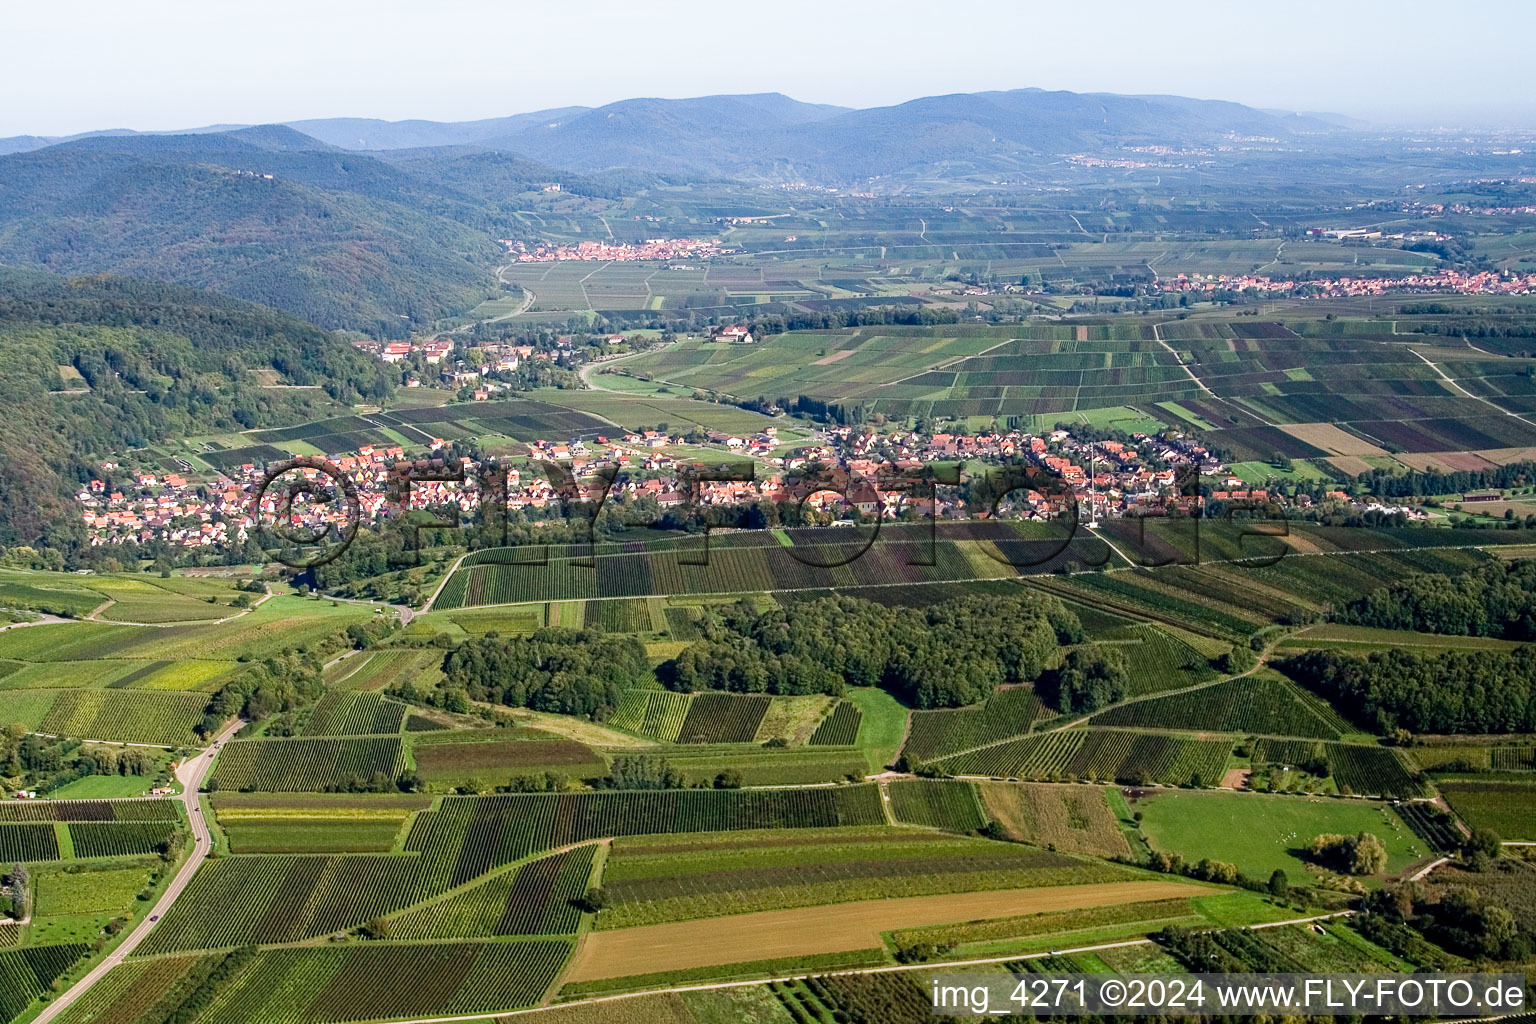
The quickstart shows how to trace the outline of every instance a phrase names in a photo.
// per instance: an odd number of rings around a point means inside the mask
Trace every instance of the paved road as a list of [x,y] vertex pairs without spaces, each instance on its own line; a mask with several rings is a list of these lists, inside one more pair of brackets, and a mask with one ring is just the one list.
[[1435,869],[1449,861],[1450,857],[1441,857],[1427,865],[1410,876],[1407,880],[1411,882],[1415,882],[1420,881],[1432,873]]
[[[680,342],[675,341],[666,346],[648,349],[584,364],[578,369],[578,375],[582,382],[593,390],[620,395],[638,400],[642,400],[648,396],[629,391],[604,387],[601,383],[593,382],[592,377],[596,371],[620,364],[645,355],[652,355],[668,351]],[[671,382],[657,381],[654,383],[667,384]],[[682,388],[688,385],[674,385]]]
[[358,599],[322,594],[321,599],[363,606],[370,606],[376,609],[387,609],[398,615],[401,620],[402,627],[409,625],[415,615],[420,614],[408,606],[401,604],[392,604],[378,600]]
[[146,937],[158,919],[169,911],[172,905],[185,889],[211,849],[211,835],[200,811],[198,793],[220,746],[246,723],[238,719],[224,729],[208,748],[183,762],[175,773],[185,790],[178,798],[184,805],[194,838],[194,849],[149,913],[105,959],[42,1010],[34,1020],[34,1024],[47,1024],[61,1014],[112,969],[126,959]]
[[0,632],[33,626],[77,622],[82,620],[62,617],[44,613],[37,613],[39,617],[35,620],[21,621],[0,625]]

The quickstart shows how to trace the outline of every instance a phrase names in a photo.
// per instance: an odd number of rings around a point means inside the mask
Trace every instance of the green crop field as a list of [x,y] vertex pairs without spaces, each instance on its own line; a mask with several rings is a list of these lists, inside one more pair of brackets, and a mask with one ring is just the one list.
[[[469,1015],[536,1004],[552,984],[570,951],[569,943],[557,941],[498,941],[313,948],[272,949],[256,952],[236,975],[222,986],[209,1012],[216,1020],[242,1024],[277,1021],[311,1024],[360,1019],[417,1017],[434,1013]],[[134,1005],[132,986],[104,1011],[111,1015]]]
[[827,717],[821,721],[807,741],[810,745],[851,745],[856,744],[862,719],[862,712],[856,703],[844,700],[838,703]]
[[429,809],[432,798],[416,795],[268,794],[243,794],[220,791],[211,797],[220,827],[226,832],[233,853],[302,853],[389,852],[403,833],[413,811]]
[[139,892],[146,888],[149,880],[149,869],[141,866],[94,871],[70,872],[60,869],[37,874],[35,912],[40,916],[76,915],[99,913],[114,913],[131,904]]
[[177,625],[163,628],[87,623],[44,625],[0,633],[0,659],[55,662],[114,658],[234,660],[242,655],[257,659],[288,650],[303,650],[345,630],[346,626],[372,617],[369,608],[278,595],[263,602],[257,609],[223,624]]
[[587,892],[599,846],[590,844],[575,849],[532,860],[512,871],[501,872],[449,896],[403,914],[392,923],[391,934],[399,938],[432,939],[485,936],[575,934],[583,923],[583,913],[575,903]]
[[1392,797],[1414,797],[1426,795],[1429,788],[1423,779],[1410,772],[1397,751],[1383,747],[1302,740],[1259,739],[1253,752],[1253,763],[1304,766],[1313,761],[1325,762],[1338,790],[1341,794]]
[[114,602],[98,616],[104,620],[154,624],[163,623],[215,620],[238,614],[229,604],[238,593],[228,581],[180,578],[163,580],[151,577],[102,576],[89,578],[90,587],[103,593]]
[[1023,523],[1013,527],[1000,523],[983,528],[965,524],[941,528],[939,539],[933,542],[922,533],[888,525],[873,544],[853,538],[848,531],[808,531],[786,549],[769,533],[751,532],[713,540],[706,556],[697,538],[689,550],[672,541],[650,544],[643,553],[602,545],[595,553],[596,568],[587,565],[588,553],[552,550],[546,564],[526,564],[526,554],[512,549],[491,549],[470,554],[448,580],[432,606],[437,612],[477,606],[645,596],[729,594],[922,584],[1048,573],[1070,561],[1084,561],[1103,550],[1092,538],[1075,538],[1066,549],[1046,532]]
[[1506,840],[1536,841],[1536,786],[1491,782],[1458,781],[1442,781],[1439,787],[1454,810],[1474,828],[1489,828]]
[[164,847],[169,848],[170,841],[177,830],[173,822],[149,822],[115,821],[109,822],[71,823],[68,829],[75,856],[79,858],[98,858],[150,854]]
[[193,693],[87,689],[83,690],[33,690],[7,695],[7,717],[41,733],[109,741],[179,746],[195,744],[198,740],[193,730],[202,720],[207,701],[207,696]]
[[423,689],[430,690],[440,676],[441,653],[434,650],[400,649],[384,648],[346,658],[334,663],[326,670],[326,681],[339,688],[371,691],[382,690],[409,681]]
[[769,748],[758,746],[729,745],[694,749],[668,750],[664,755],[668,763],[681,773],[689,785],[708,785],[723,771],[737,771],[743,786],[784,786],[861,780],[869,769],[864,754],[856,749],[831,749],[823,747]]
[[[685,831],[700,832],[762,828],[798,829],[885,823],[877,786],[865,785],[818,789],[625,791],[442,798],[437,810],[416,810],[401,854],[239,855],[210,860],[141,948],[153,954],[260,943],[293,942],[356,926],[445,894],[489,872],[539,852],[601,837]],[[251,817],[232,825],[231,842],[261,842],[263,827],[250,819],[281,817],[296,819],[337,802],[339,808],[367,808],[370,798],[321,796],[253,797],[216,794],[222,807],[240,807]],[[340,741],[241,741],[253,744],[336,742]],[[298,890],[311,894],[301,903],[288,898]]]
[[19,1015],[38,997],[49,991],[53,982],[89,950],[85,944],[60,944],[39,946],[18,950],[0,951],[0,1019],[9,1021]]
[[302,732],[305,737],[344,736],[375,734],[396,734],[402,729],[409,705],[383,698],[379,693],[362,690],[341,690],[328,693],[316,703]]

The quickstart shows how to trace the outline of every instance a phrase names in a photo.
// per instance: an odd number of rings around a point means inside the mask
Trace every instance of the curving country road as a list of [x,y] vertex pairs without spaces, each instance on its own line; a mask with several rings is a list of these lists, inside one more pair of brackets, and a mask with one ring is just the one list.
[[178,798],[184,806],[194,839],[194,849],[150,911],[112,952],[78,981],[47,1005],[34,1019],[34,1024],[48,1024],[60,1015],[113,968],[125,960],[146,937],[160,917],[168,912],[206,858],[211,848],[211,834],[199,808],[198,793],[219,749],[246,722],[236,719],[217,735],[209,746],[183,762],[176,772],[176,777],[183,785],[183,792]]

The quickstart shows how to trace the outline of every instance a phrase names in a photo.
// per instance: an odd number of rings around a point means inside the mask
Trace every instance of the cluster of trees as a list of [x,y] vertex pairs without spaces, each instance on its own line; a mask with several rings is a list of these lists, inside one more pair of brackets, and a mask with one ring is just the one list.
[[601,783],[608,788],[631,790],[661,790],[685,788],[686,782],[681,772],[676,769],[664,758],[639,755],[630,757],[616,757],[612,763],[609,774]]
[[1467,958],[1523,962],[1536,948],[1536,930],[1498,901],[1486,897],[1476,888],[1455,884],[1433,893],[1411,882],[1390,886],[1366,895],[1359,923],[1362,933],[1396,952],[1417,954],[1411,959],[1427,967],[1445,967],[1435,945]]
[[623,689],[640,684],[651,673],[644,645],[634,636],[561,628],[543,628],[529,636],[504,638],[492,632],[477,640],[466,641],[444,658],[445,689],[465,692],[470,699],[548,712],[586,716],[603,721],[619,703]]
[[701,626],[704,636],[663,667],[659,674],[667,687],[684,692],[706,689],[776,693],[841,693],[844,686],[880,686],[917,708],[957,707],[984,701],[998,685],[1033,681],[1044,671],[1057,645],[1080,642],[1084,633],[1075,615],[1052,597],[1022,596],[965,596],[920,609],[886,606],[844,595],[758,612],[742,604],[707,614]]
[[1463,493],[1470,490],[1503,489],[1527,486],[1536,480],[1536,464],[1526,461],[1480,470],[1466,470],[1450,472],[1422,471],[1399,472],[1377,469],[1368,474],[1363,474],[1356,479],[1365,485],[1370,494],[1382,497],[1405,498],[1428,495]]
[[27,915],[30,876],[26,865],[16,862],[4,876],[0,878],[0,915],[22,921]]
[[1308,849],[1309,856],[1319,863],[1345,874],[1358,875],[1370,875],[1383,873],[1387,869],[1388,856],[1385,846],[1380,838],[1370,833],[1362,832],[1354,836],[1337,834],[1320,834],[1314,838]]
[[196,730],[203,738],[215,734],[224,722],[237,715],[253,722],[275,715],[293,711],[315,700],[325,692],[321,663],[317,656],[307,653],[287,652],[252,664],[214,693]]
[[1520,647],[1510,651],[1484,651],[1420,652],[1397,648],[1360,657],[1329,650],[1311,650],[1279,662],[1276,667],[1359,722],[1371,724],[1385,735],[1403,728],[1412,732],[1459,734],[1487,734],[1536,731],[1536,647]]
[[1100,645],[1075,648],[1069,651],[1058,671],[1044,673],[1037,688],[1042,700],[1054,704],[1062,713],[1090,713],[1125,699],[1127,693],[1128,673],[1125,655],[1117,648]]
[[[614,758],[608,776],[596,781],[599,787],[613,789],[638,790],[663,790],[689,788],[689,783],[683,773],[664,758],[644,755]],[[724,769],[716,774],[712,780],[694,784],[694,788],[741,789],[742,777],[736,769]]]
[[1336,621],[1375,627],[1454,635],[1489,636],[1522,641],[1536,640],[1536,560],[1506,561],[1495,559],[1454,576],[1430,573],[1412,575],[1392,587],[1376,590],[1335,612]]
[[148,750],[140,748],[87,745],[75,739],[45,737],[28,731],[22,723],[11,723],[0,736],[0,776],[17,781],[19,787],[47,792],[89,775],[155,776],[168,775],[161,760]]

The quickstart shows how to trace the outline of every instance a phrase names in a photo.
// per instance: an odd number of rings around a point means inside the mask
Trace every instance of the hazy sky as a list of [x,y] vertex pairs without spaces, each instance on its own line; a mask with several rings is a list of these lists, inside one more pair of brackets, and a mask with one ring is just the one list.
[[1429,0],[1293,0],[1284,4],[1094,0],[1081,3],[798,0],[746,3],[735,0],[581,0],[561,3],[496,0],[2,0],[0,21],[0,135],[69,133],[112,127],[155,129],[335,116],[466,120],[571,104],[596,105],[628,97],[779,91],[803,100],[857,106],[884,105],[930,94],[1025,87],[1131,93],[1168,93],[1419,123],[1536,122],[1526,66],[1536,31],[1536,2],[1496,2],[1468,10]]

